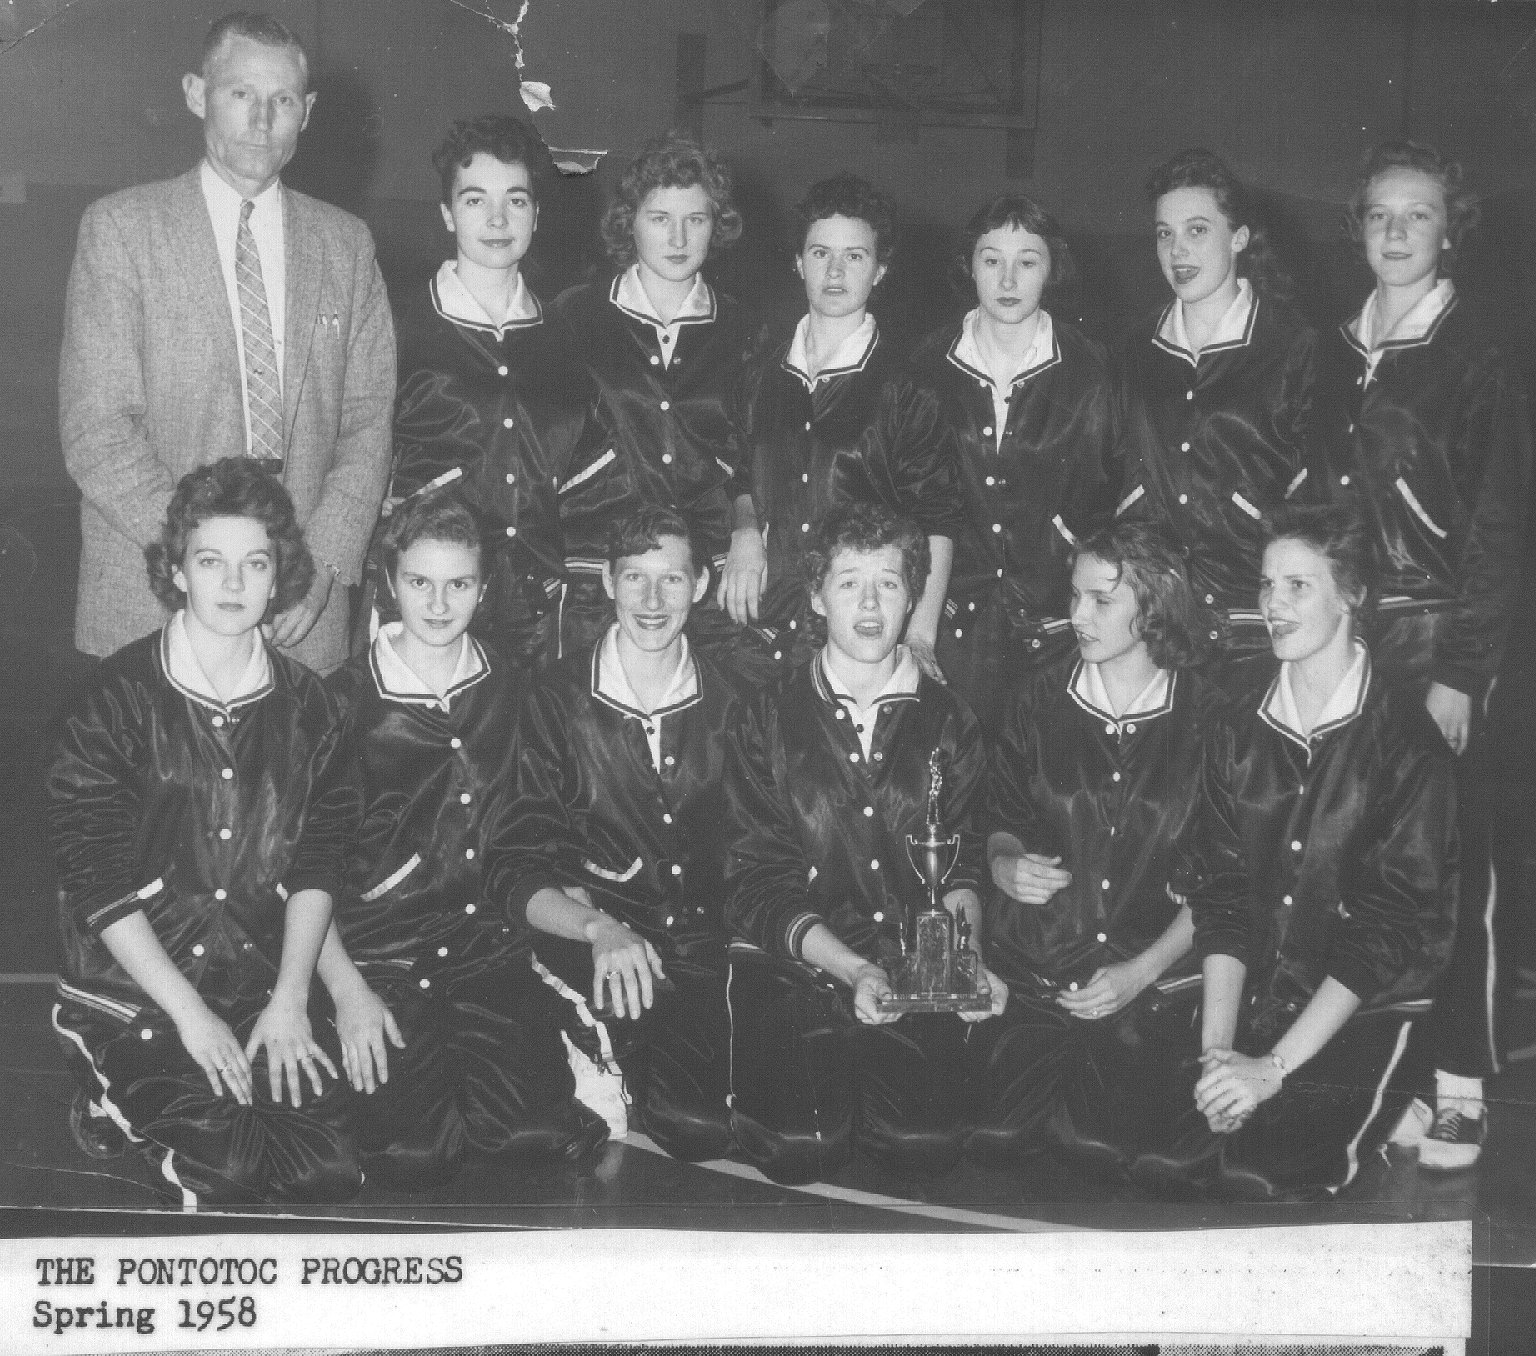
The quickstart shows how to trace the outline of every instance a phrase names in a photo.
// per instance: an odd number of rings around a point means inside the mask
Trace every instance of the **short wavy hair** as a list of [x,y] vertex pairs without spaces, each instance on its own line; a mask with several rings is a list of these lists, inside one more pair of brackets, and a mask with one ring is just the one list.
[[873,552],[892,545],[900,549],[902,574],[909,593],[909,604],[914,605],[922,595],[931,567],[928,538],[917,524],[879,504],[855,502],[830,511],[813,525],[802,561],[803,577],[811,594],[819,591],[837,554],[842,551]]
[[794,254],[802,254],[811,227],[815,222],[838,215],[867,222],[876,238],[876,260],[881,265],[889,265],[895,250],[895,215],[892,200],[862,177],[846,172],[813,183],[793,211],[795,233]]
[[688,547],[690,563],[696,579],[702,564],[697,558],[691,530],[686,520],[673,509],[654,504],[646,504],[617,521],[609,533],[606,558],[610,568],[616,569],[621,558],[643,555],[660,547],[662,537],[670,536],[682,539]]
[[441,202],[451,207],[458,170],[468,167],[477,153],[484,153],[504,164],[522,164],[528,172],[532,193],[537,202],[547,182],[551,164],[548,151],[539,135],[522,120],[507,114],[490,114],[470,119],[456,120],[445,138],[435,149],[431,158],[441,183]]
[[1363,249],[1363,219],[1370,186],[1377,177],[1392,168],[1406,168],[1424,173],[1439,183],[1445,200],[1448,247],[1441,252],[1440,271],[1448,276],[1454,271],[1465,236],[1479,223],[1481,212],[1479,197],[1464,184],[1462,164],[1444,156],[1435,148],[1409,140],[1391,140],[1370,148],[1362,159],[1355,185],[1347,204],[1344,226],[1349,238]]
[[1197,600],[1180,553],[1165,531],[1149,523],[1117,523],[1080,540],[1073,560],[1090,557],[1112,567],[1130,586],[1137,602],[1137,633],[1145,643],[1151,660],[1162,669],[1188,668],[1201,662],[1207,651],[1210,625]]
[[180,479],[170,501],[159,539],[145,548],[150,586],[156,598],[170,611],[185,606],[186,595],[174,582],[173,573],[184,565],[188,538],[197,525],[214,518],[247,518],[259,522],[266,530],[275,558],[275,582],[266,617],[282,614],[306,596],[314,579],[315,564],[299,528],[291,498],[278,480],[248,457],[229,457],[195,469]]
[[1182,151],[1155,166],[1144,185],[1147,198],[1155,205],[1163,196],[1180,188],[1204,188],[1210,190],[1231,231],[1247,226],[1250,240],[1237,257],[1238,276],[1248,278],[1256,292],[1284,300],[1294,294],[1294,283],[1275,250],[1253,194],[1221,158],[1203,147]]
[[475,552],[478,557],[482,576],[486,573],[485,537],[477,516],[453,488],[443,488],[408,500],[388,518],[379,539],[379,556],[388,578],[392,581],[401,556],[420,541],[439,541],[463,546]]
[[1062,229],[1054,218],[1032,199],[1019,194],[1004,194],[993,199],[974,214],[961,231],[951,263],[951,280],[962,297],[973,298],[975,293],[973,261],[976,248],[981,238],[994,229],[1019,229],[1040,237],[1047,247],[1049,262],[1046,289],[1051,292],[1075,281],[1078,275],[1076,263]]
[[1361,514],[1347,502],[1325,505],[1283,504],[1264,517],[1262,524],[1262,543],[1264,550],[1279,540],[1299,540],[1328,559],[1335,586],[1350,604],[1357,623],[1370,618],[1379,597],[1381,564],[1376,538]]
[[709,257],[738,241],[743,229],[743,219],[732,198],[732,175],[725,164],[690,137],[675,130],[650,141],[624,171],[614,197],[602,217],[601,234],[608,257],[617,269],[629,268],[637,259],[634,237],[635,218],[647,196],[657,189],[702,186],[710,202],[713,218]]

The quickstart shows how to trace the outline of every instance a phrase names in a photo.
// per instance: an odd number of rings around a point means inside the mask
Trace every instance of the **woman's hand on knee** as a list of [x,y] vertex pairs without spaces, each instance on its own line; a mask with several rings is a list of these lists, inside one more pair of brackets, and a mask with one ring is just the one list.
[[385,1003],[364,983],[336,997],[336,1026],[341,1048],[343,1072],[354,1089],[369,1094],[388,1080],[388,1044],[402,1050],[406,1043],[395,1018]]
[[322,1094],[323,1086],[319,1071],[322,1066],[333,1078],[339,1077],[335,1065],[315,1041],[304,1003],[275,994],[257,1020],[245,1047],[246,1058],[253,1060],[258,1051],[263,1051],[266,1059],[271,1097],[274,1102],[282,1102],[285,1083],[291,1105],[296,1108],[302,1105],[301,1068],[306,1073],[316,1098]]
[[1213,1048],[1200,1056],[1203,1072],[1195,1087],[1194,1096],[1197,1109],[1205,1115],[1213,1133],[1228,1133],[1246,1123],[1258,1107],[1279,1092],[1282,1078],[1273,1061],[1246,1056],[1231,1050]]
[[617,920],[605,918],[592,933],[594,1007],[603,1008],[605,989],[612,997],[611,1007],[614,1016],[637,1018],[654,1003],[654,978],[666,978],[658,955],[651,943]]
[[215,1095],[223,1095],[226,1091],[242,1105],[252,1105],[252,1071],[248,1057],[229,1026],[200,1001],[196,1008],[183,1015],[177,1022],[177,1033],[186,1051],[204,1072]]
[[1470,738],[1472,703],[1469,695],[1438,682],[1432,682],[1425,697],[1426,708],[1453,752],[1459,755],[1465,752]]

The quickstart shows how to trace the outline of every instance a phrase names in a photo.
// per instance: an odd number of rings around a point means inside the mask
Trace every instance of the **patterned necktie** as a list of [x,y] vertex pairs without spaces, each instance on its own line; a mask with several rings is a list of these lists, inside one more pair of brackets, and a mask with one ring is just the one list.
[[249,220],[255,204],[246,200],[242,203],[236,243],[235,268],[240,307],[250,440],[249,455],[277,472],[283,467],[283,413],[275,350],[259,254]]

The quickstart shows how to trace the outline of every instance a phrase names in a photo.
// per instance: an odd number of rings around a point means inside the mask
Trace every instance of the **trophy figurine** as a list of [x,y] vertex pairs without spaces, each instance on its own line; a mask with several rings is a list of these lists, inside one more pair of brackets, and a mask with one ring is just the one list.
[[959,833],[944,836],[939,807],[943,778],[940,753],[936,748],[930,756],[926,819],[922,836],[906,835],[906,848],[910,863],[927,890],[927,903],[918,913],[903,907],[901,923],[902,958],[892,977],[892,995],[878,1003],[884,1012],[988,1011],[991,1006],[990,988],[978,971],[975,953],[971,950],[969,922],[962,916],[958,923],[940,900],[940,891],[955,865],[960,845]]

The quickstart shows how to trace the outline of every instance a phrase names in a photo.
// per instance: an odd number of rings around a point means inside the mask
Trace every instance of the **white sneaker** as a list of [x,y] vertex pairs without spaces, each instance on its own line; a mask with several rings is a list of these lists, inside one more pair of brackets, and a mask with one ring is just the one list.
[[1424,1099],[1415,1097],[1406,1109],[1389,1138],[1390,1144],[1403,1148],[1414,1148],[1420,1146],[1428,1134],[1434,1122],[1434,1111]]
[[563,1030],[561,1035],[565,1045],[569,1064],[575,1080],[575,1098],[608,1123],[610,1140],[621,1140],[627,1136],[629,1098],[625,1089],[622,1073],[616,1069],[610,1069],[591,1059],[574,1044]]
[[1443,1106],[1438,1110],[1432,1129],[1419,1146],[1419,1167],[1434,1171],[1455,1171],[1473,1167],[1480,1157],[1487,1132],[1487,1112],[1475,1117],[1467,1115],[1459,1108]]

